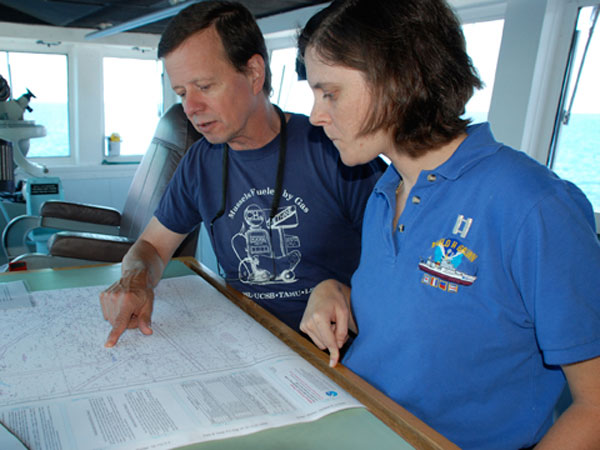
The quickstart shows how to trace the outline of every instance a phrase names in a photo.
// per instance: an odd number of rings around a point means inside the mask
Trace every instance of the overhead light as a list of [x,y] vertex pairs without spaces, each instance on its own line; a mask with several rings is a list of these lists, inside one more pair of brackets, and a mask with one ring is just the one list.
[[109,36],[141,27],[173,16],[183,9],[192,4],[197,3],[204,0],[193,0],[185,2],[176,5],[123,23],[100,30],[89,33],[85,35],[85,40],[92,40],[97,38]]

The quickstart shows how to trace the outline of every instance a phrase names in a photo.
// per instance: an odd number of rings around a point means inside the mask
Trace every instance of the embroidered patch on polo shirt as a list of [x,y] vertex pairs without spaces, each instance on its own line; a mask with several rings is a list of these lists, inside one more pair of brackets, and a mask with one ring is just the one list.
[[[479,256],[456,238],[442,238],[432,243],[429,252],[434,254],[427,257],[427,259],[421,259],[418,266],[424,273],[421,279],[422,283],[444,291],[454,293],[458,292],[459,286],[470,286],[476,281],[477,275],[468,273],[462,266],[467,266],[468,262],[472,262]],[[463,215],[459,215],[452,233],[465,238],[474,219],[465,219]]]

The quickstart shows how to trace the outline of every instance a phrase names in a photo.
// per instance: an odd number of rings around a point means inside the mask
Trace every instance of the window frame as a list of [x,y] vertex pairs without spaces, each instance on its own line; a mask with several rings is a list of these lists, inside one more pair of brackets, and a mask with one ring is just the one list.
[[[0,34],[0,50],[11,52],[46,53],[67,55],[69,134],[70,157],[36,158],[32,160],[48,167],[51,175],[61,176],[78,171],[82,171],[82,176],[89,177],[97,173],[101,176],[108,170],[112,173],[132,175],[138,165],[127,164],[126,167],[117,168],[113,165],[103,165],[105,144],[104,139],[104,118],[102,62],[104,57],[112,57],[156,60],[156,51],[160,36],[137,33],[128,33],[124,36],[117,35],[87,42],[85,35],[92,30],[82,29],[70,29],[48,26],[2,23]],[[166,94],[170,88],[163,76],[163,106],[165,111],[173,102],[173,97]],[[142,155],[133,157],[127,156],[111,159],[111,162],[140,162]],[[87,95],[91,91],[98,95]]]
[[[39,158],[41,157],[32,158],[32,161],[46,166],[54,164],[67,164],[74,160],[73,155],[74,127],[72,123],[73,105],[71,97],[71,81],[72,77],[71,70],[70,58],[72,54],[72,46],[61,43],[57,45],[57,41],[43,41],[47,44],[38,43],[33,47],[30,43],[18,40],[8,41],[4,39],[0,35],[0,51],[11,53],[23,53],[54,54],[66,56],[67,74],[67,112],[69,124],[69,133],[68,137],[69,151],[69,156],[59,156],[48,158]],[[22,93],[13,91],[11,94],[16,100]],[[28,120],[26,112],[23,120]],[[34,100],[31,106],[34,107]],[[40,123],[39,125],[45,125]]]
[[[542,164],[548,165],[557,114],[560,114],[560,101],[565,77],[568,66],[573,34],[575,29],[580,8],[599,4],[600,0],[547,0],[545,19],[540,35],[540,45],[537,57],[534,78],[535,82],[531,89],[522,141],[522,148]],[[596,229],[600,231],[600,211],[595,211]]]
[[[104,136],[102,149],[103,161],[114,163],[123,163],[140,162],[143,157],[143,154],[129,155],[109,156],[105,154],[106,147],[105,120],[106,112],[104,108],[104,77],[102,77],[102,124],[103,136]],[[139,55],[132,56],[129,52],[125,54],[117,56],[113,54],[109,55],[102,55],[100,63],[104,71],[104,58],[127,59],[133,59],[157,61],[157,58],[151,57],[140,58]],[[158,61],[162,67],[162,90],[161,94],[162,100],[162,110],[156,121],[167,109],[165,106],[167,99],[164,94],[165,90],[164,80],[165,72],[164,64]],[[151,51],[145,50],[143,54],[150,52],[151,56],[156,54],[156,48]],[[136,108],[138,106],[133,103],[132,108]],[[153,129],[151,135],[154,131]]]

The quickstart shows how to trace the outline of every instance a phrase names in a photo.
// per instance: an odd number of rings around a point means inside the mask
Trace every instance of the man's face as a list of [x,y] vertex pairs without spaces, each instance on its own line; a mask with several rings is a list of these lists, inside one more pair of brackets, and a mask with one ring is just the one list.
[[261,93],[262,85],[250,63],[248,73],[240,73],[231,64],[227,58],[221,40],[213,26],[189,36],[183,43],[164,58],[165,67],[170,79],[172,88],[181,99],[185,113],[196,129],[211,143],[228,143],[235,150],[237,141],[243,141],[248,133],[248,121]]

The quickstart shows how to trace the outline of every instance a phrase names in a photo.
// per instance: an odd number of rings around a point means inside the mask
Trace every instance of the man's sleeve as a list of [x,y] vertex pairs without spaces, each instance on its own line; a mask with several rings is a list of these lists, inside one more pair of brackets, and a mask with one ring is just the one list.
[[197,178],[198,171],[194,170],[195,165],[192,158],[194,152],[192,147],[186,154],[179,164],[161,199],[155,212],[156,218],[166,227],[172,231],[177,233],[186,234],[194,230],[201,222],[202,218],[198,209],[199,202],[197,196],[200,195],[199,182]]
[[379,157],[369,163],[350,167],[345,165],[338,156],[337,163],[339,175],[338,180],[338,189],[341,201],[348,218],[359,230],[362,226],[362,221],[367,201],[375,185],[383,173],[388,167],[386,163]]

